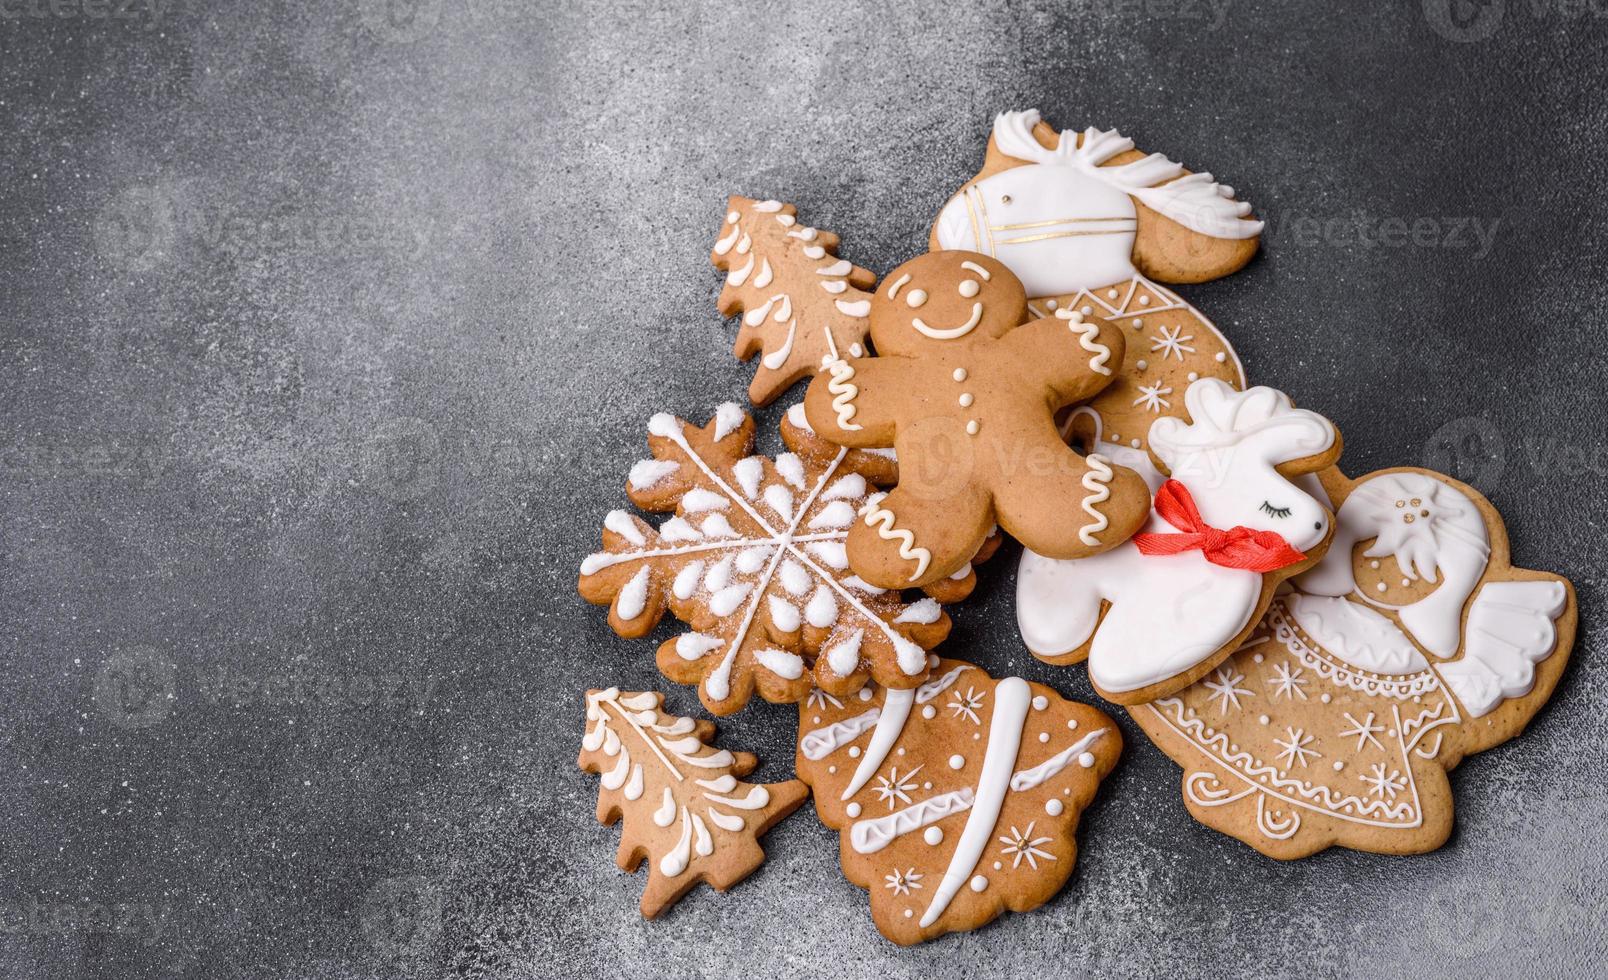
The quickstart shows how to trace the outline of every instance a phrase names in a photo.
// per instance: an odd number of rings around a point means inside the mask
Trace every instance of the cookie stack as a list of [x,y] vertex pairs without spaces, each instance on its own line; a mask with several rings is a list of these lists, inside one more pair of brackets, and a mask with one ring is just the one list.
[[1343,439],[1329,419],[1272,388],[1249,385],[1234,349],[1206,318],[1167,286],[1231,275],[1253,257],[1262,225],[1230,188],[1110,131],[1055,132],[1030,111],[997,116],[983,167],[937,215],[928,253],[877,277],[837,256],[837,236],[801,223],[791,205],[732,197],[711,258],[726,275],[718,308],[741,319],[735,354],[759,360],[748,398],[763,406],[810,379],[779,427],[784,452],[756,456],[754,419],[728,401],[702,427],[666,414],[648,420],[648,457],[630,467],[626,493],[638,510],[669,515],[655,524],[623,509],[603,519],[602,550],[583,560],[579,588],[623,638],[648,635],[668,611],[687,628],[657,647],[659,669],[719,716],[740,710],[753,695],[799,706],[795,781],[748,785],[755,758],[711,746],[713,724],[665,714],[657,692],[590,691],[581,767],[602,774],[599,819],[624,822],[620,866],[651,865],[641,911],[652,918],[701,880],[724,890],[761,863],[757,837],[813,794],[819,819],[841,834],[844,874],[869,893],[876,927],[906,945],[1038,907],[1064,886],[1074,866],[1076,821],[1121,755],[1122,729],[1109,715],[1017,677],[996,678],[946,648],[950,606],[967,598],[1005,534],[1022,544],[1016,596],[1021,642],[1044,662],[1086,666],[1094,688],[1183,769],[1183,802],[1198,820],[1275,858],[1298,859],[1335,845],[1388,854],[1437,849],[1450,835],[1453,801],[1446,773],[1465,757],[1515,736],[1549,697],[1569,657],[1578,613],[1568,580],[1512,566],[1501,516],[1472,487],[1410,466],[1350,478],[1338,468]]

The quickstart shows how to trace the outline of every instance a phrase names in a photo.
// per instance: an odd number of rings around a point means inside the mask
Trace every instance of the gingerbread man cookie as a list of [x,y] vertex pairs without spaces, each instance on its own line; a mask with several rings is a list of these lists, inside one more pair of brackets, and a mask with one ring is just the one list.
[[1167,479],[1136,450],[1115,450],[1115,458],[1138,469],[1156,491],[1155,511],[1145,531],[1107,553],[1083,559],[1061,560],[1025,551],[1017,581],[1017,622],[1027,647],[1039,658],[1056,664],[1088,660],[1091,680],[1101,696],[1121,704],[1139,704],[1184,688],[1228,656],[1251,630],[1281,581],[1311,566],[1324,552],[1332,525],[1327,508],[1291,480],[1331,464],[1342,450],[1339,433],[1325,417],[1294,406],[1284,393],[1260,386],[1241,393],[1218,379],[1200,379],[1186,391],[1187,419],[1161,418],[1151,426],[1151,450],[1169,471]]
[[1125,350],[1120,330],[1102,320],[1071,311],[1023,324],[1026,300],[1020,282],[1001,262],[976,253],[944,250],[921,256],[893,270],[871,300],[871,337],[879,356],[866,358],[853,351],[838,351],[808,388],[804,407],[812,428],[833,442],[856,448],[895,446],[900,463],[899,485],[889,495],[870,499],[846,540],[850,564],[865,580],[885,588],[920,586],[952,574],[971,558],[996,524],[1039,553],[1072,559],[1113,548],[1139,527],[1148,508],[1148,493],[1140,475],[1095,456],[1087,458],[1063,443],[1053,419],[1058,409],[1091,397],[1108,383]]
[[1352,480],[1330,468],[1312,490],[1334,500],[1337,528],[1326,558],[1276,599],[1249,641],[1211,675],[1178,694],[1129,710],[1148,736],[1185,769],[1183,789],[1189,811],[1199,820],[1277,859],[1300,858],[1332,846],[1398,855],[1433,850],[1445,842],[1452,828],[1454,800],[1447,772],[1469,755],[1485,751],[1520,733],[1551,696],[1567,664],[1578,622],[1573,587],[1559,575],[1513,567],[1502,519],[1483,496],[1449,476],[1405,467]]

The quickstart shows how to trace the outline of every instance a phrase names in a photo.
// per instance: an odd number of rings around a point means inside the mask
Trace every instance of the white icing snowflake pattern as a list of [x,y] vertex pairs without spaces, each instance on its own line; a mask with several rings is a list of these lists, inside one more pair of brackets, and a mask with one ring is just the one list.
[[[657,528],[657,541],[649,542],[647,530],[623,510],[610,513],[604,526],[627,540],[629,548],[594,553],[581,564],[583,580],[617,564],[667,558],[678,561],[670,593],[683,602],[699,595],[719,626],[682,635],[675,650],[684,660],[709,662],[702,684],[710,699],[723,702],[732,694],[732,671],[740,656],[758,670],[769,670],[788,680],[808,669],[799,651],[778,648],[760,627],[765,621],[787,633],[801,634],[803,625],[831,631],[818,652],[843,677],[866,666],[861,649],[877,635],[893,647],[900,671],[914,677],[926,670],[926,651],[890,624],[909,607],[897,595],[867,585],[849,572],[843,543],[865,500],[875,490],[861,474],[840,470],[848,450],[841,450],[826,468],[812,467],[791,451],[768,460],[751,454],[730,465],[709,461],[686,439],[686,422],[664,413],[649,419],[649,433],[673,442],[684,458],[646,459],[632,468],[631,487],[650,487],[685,469],[693,486],[678,498],[676,513]],[[650,581],[648,564],[619,594],[617,609],[623,620],[640,615]],[[733,437],[748,416],[730,402],[717,410],[715,441]]]
[[913,867],[903,871],[896,869],[890,874],[885,877],[885,887],[891,889],[894,895],[909,895],[912,889],[922,889],[921,880],[924,874],[918,873]]
[[1137,386],[1141,396],[1133,400],[1132,404],[1136,406],[1142,405],[1147,410],[1159,413],[1164,409],[1170,407],[1170,401],[1163,397],[1172,393],[1173,389],[1158,382],[1151,385],[1143,385]]
[[969,686],[963,695],[958,691],[953,692],[948,707],[954,714],[956,718],[965,717],[974,724],[980,725],[980,718],[977,712],[982,705],[984,694],[977,692],[973,687]]
[[1266,682],[1275,688],[1272,697],[1275,701],[1281,695],[1287,696],[1293,701],[1298,697],[1302,700],[1307,700],[1307,695],[1303,688],[1307,682],[1303,675],[1305,669],[1293,666],[1287,660],[1273,667],[1274,676]]
[[1361,780],[1369,786],[1368,795],[1393,800],[1398,793],[1405,789],[1406,779],[1397,770],[1388,770],[1384,763],[1376,763],[1371,766],[1370,774],[1360,776]]
[[890,810],[895,808],[896,803],[912,803],[910,794],[917,786],[912,777],[924,767],[919,765],[901,776],[896,766],[891,769],[888,776],[877,776],[877,784],[873,789],[879,800],[886,801]]
[[1185,352],[1194,353],[1196,349],[1186,343],[1193,340],[1193,335],[1180,336],[1183,326],[1177,326],[1170,328],[1163,326],[1159,328],[1159,334],[1150,338],[1152,345],[1152,352],[1161,352],[1161,356],[1164,361],[1169,355],[1175,355],[1179,360],[1183,361]]
[[842,706],[842,702],[819,688],[812,688],[807,700],[807,707],[824,710],[828,706],[839,710]]
[[1360,751],[1365,745],[1370,743],[1377,748],[1384,749],[1383,745],[1376,736],[1379,732],[1384,731],[1384,725],[1375,723],[1375,713],[1369,712],[1365,720],[1359,721],[1350,712],[1346,712],[1343,717],[1354,726],[1338,733],[1340,737],[1358,737],[1356,749]]
[[1052,838],[1047,836],[1033,837],[1036,821],[1032,821],[1023,832],[1012,826],[1009,835],[998,838],[1003,845],[1002,854],[1012,857],[1012,868],[1016,869],[1024,858],[1033,870],[1037,869],[1036,858],[1055,860],[1053,855],[1039,848],[1039,845],[1051,842]]
[[1221,700],[1220,715],[1225,714],[1230,706],[1237,710],[1241,709],[1240,696],[1255,697],[1252,691],[1236,686],[1245,680],[1245,675],[1229,668],[1223,668],[1216,671],[1215,678],[1203,681],[1203,685],[1213,692],[1207,700],[1212,701]]
[[1305,733],[1303,729],[1286,727],[1287,740],[1274,739],[1274,743],[1283,750],[1275,757],[1291,766],[1298,764],[1304,767],[1308,764],[1308,757],[1321,757],[1321,753],[1307,747],[1315,741],[1314,737]]

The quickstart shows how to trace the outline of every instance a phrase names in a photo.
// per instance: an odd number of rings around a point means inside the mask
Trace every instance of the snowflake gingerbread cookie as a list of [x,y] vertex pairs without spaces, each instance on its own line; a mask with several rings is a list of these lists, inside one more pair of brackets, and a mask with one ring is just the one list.
[[838,236],[798,223],[795,207],[772,200],[758,201],[736,196],[729,199],[725,220],[710,257],[716,267],[727,274],[717,305],[722,316],[742,315],[734,352],[741,361],[761,355],[748,395],[756,405],[766,405],[798,381],[811,376],[830,352],[851,350],[862,344],[869,327],[869,289],[876,283],[874,274],[836,256]]
[[1148,425],[1160,415],[1181,415],[1183,390],[1198,378],[1216,378],[1243,389],[1246,377],[1232,346],[1203,314],[1160,283],[1195,283],[1226,276],[1243,267],[1255,253],[1263,223],[1250,217],[1250,207],[1208,174],[1193,174],[1160,154],[1144,154],[1117,131],[1054,132],[1034,111],[1003,113],[996,117],[982,170],[952,197],[933,224],[930,247],[982,251],[1004,262],[1023,281],[1034,317],[1069,310],[1111,321],[1127,333],[1125,356],[1114,362],[1115,378],[1072,421],[1081,440],[1144,449]]
[[656,692],[625,692],[611,688],[587,692],[586,704],[587,729],[577,764],[584,770],[602,775],[596,818],[606,826],[623,821],[617,865],[631,873],[646,859],[650,875],[639,905],[644,916],[653,919],[702,881],[723,892],[753,872],[765,859],[757,839],[800,806],[809,792],[800,780],[755,785],[741,781],[758,763],[753,755],[712,748],[713,723],[666,714],[661,708],[663,696]]
[[[657,527],[620,509],[604,519],[603,550],[583,560],[578,590],[589,602],[610,606],[609,623],[623,637],[642,637],[653,629],[667,609],[692,629],[661,644],[656,659],[663,674],[680,684],[698,684],[701,701],[714,714],[729,714],[744,705],[755,690],[770,702],[798,702],[815,685],[845,696],[871,678],[891,686],[915,686],[927,677],[927,650],[947,636],[950,621],[932,594],[911,602],[902,593],[869,584],[850,570],[844,544],[858,515],[898,471],[889,454],[828,446],[806,426],[802,411],[790,411],[781,431],[790,450],[772,459],[752,454],[755,425],[742,408],[727,402],[702,429],[664,413],[649,420],[651,457],[633,466],[626,486],[631,500],[643,510],[675,513]],[[947,600],[963,597],[975,580],[967,566],[931,590]]]
[[1025,913],[1048,901],[1069,879],[1076,857],[1075,831],[1080,816],[1120,756],[1122,741],[1118,727],[1099,710],[1063,699],[1051,689],[1013,676],[998,681],[970,663],[934,658],[933,679],[912,691],[869,687],[842,701],[818,690],[801,706],[797,772],[812,787],[820,820],[840,833],[843,870],[850,880],[870,893],[872,917],[881,934],[905,946],[985,924],[1006,910]]
[[1086,458],[1063,442],[1053,421],[1057,410],[1090,397],[1107,385],[1123,351],[1121,332],[1106,322],[1071,311],[1023,324],[1025,297],[1015,276],[1001,262],[973,252],[931,252],[894,269],[871,301],[871,335],[877,357],[832,357],[807,390],[804,410],[812,427],[832,443],[857,448],[896,447],[901,464],[898,488],[871,504],[847,537],[849,564],[869,583],[888,588],[919,586],[948,577],[968,560],[996,525],[1031,548],[1064,559],[1093,554],[1116,546],[1143,523],[1149,495],[1139,474],[1098,457]]
[[1211,670],[1241,644],[1268,605],[1279,582],[1313,565],[1328,544],[1332,520],[1327,508],[1291,480],[1332,464],[1342,449],[1338,430],[1320,414],[1293,406],[1284,393],[1261,386],[1241,392],[1214,378],[1193,382],[1186,394],[1187,419],[1162,418],[1149,429],[1151,451],[1168,470],[1166,476],[1135,450],[1113,457],[1138,469],[1155,492],[1155,507],[1145,530],[1111,552],[1067,562],[1026,550],[1020,562],[1017,586],[1017,623],[1026,646],[1039,658],[1056,664],[1088,660],[1091,682],[1103,698],[1130,706],[1179,691]]
[[1569,659],[1578,616],[1572,585],[1560,576],[1512,567],[1503,521],[1486,499],[1467,486],[1431,471],[1410,468],[1382,471],[1353,481],[1330,468],[1311,492],[1328,495],[1337,509],[1337,530],[1327,556],[1275,600],[1250,640],[1212,674],[1177,694],[1129,711],[1150,738],[1185,769],[1182,792],[1194,818],[1275,858],[1296,859],[1333,846],[1397,855],[1438,849],[1452,829],[1454,801],[1447,773],[1465,758],[1519,734],[1550,697]]

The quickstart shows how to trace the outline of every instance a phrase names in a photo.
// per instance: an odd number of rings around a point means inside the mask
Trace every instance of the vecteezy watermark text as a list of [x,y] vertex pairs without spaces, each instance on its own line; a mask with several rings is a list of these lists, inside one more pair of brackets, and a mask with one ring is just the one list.
[[170,19],[171,15],[189,6],[189,0],[0,0],[0,22],[8,21],[77,20],[116,22],[139,25],[148,30],[153,30]]
[[1527,21],[1536,26],[1555,24],[1567,27],[1576,25],[1585,18],[1608,19],[1608,0],[1422,0],[1423,16],[1434,32],[1447,40],[1459,43],[1471,43],[1490,39],[1506,23]]
[[201,701],[206,704],[239,707],[261,706],[330,709],[334,710],[369,707],[423,709],[433,695],[438,681],[434,676],[390,673],[339,675],[313,671],[293,671],[258,675],[227,667],[219,667],[198,672],[198,691]]
[[169,904],[146,901],[122,901],[104,902],[87,898],[74,901],[48,901],[34,896],[15,900],[0,899],[0,934],[20,936],[111,935],[139,938],[150,944],[167,932],[174,908]]
[[1270,220],[1261,236],[1265,242],[1304,248],[1325,247],[1345,248],[1354,246],[1369,249],[1433,249],[1470,252],[1475,260],[1484,259],[1493,246],[1503,219],[1474,216],[1423,216],[1411,217],[1361,213],[1339,216],[1291,215],[1281,220]]

